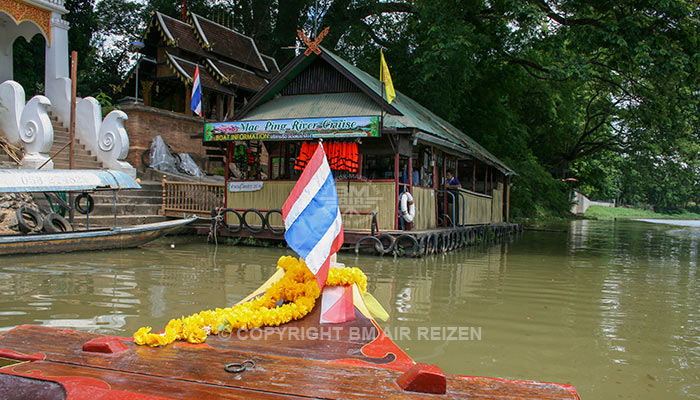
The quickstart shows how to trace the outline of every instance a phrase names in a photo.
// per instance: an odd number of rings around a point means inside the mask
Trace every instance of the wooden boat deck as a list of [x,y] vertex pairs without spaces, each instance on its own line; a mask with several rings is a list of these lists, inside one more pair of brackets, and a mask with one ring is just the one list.
[[[227,338],[210,336],[206,343],[197,345],[177,342],[161,349],[135,345],[130,337],[109,337],[125,344],[126,350],[115,355],[82,351],[83,343],[104,336],[83,332],[45,327],[24,325],[0,335],[0,357],[32,361],[0,368],[0,397],[12,399],[12,395],[28,383],[18,376],[57,382],[65,388],[66,398],[55,388],[57,394],[32,397],[50,399],[112,399],[117,398],[140,399],[164,398],[173,399],[292,399],[311,398],[334,399],[390,399],[401,398],[424,399],[548,399],[579,399],[573,387],[567,385],[461,376],[447,376],[447,394],[435,395],[403,391],[395,380],[414,363],[399,348],[380,345],[369,351],[356,349],[371,347],[368,340],[349,337],[346,330],[339,329],[332,336],[315,340],[282,341],[272,334],[265,340],[246,340],[245,336],[234,335]],[[253,359],[255,367],[235,375],[224,370],[225,364]],[[317,313],[296,322],[298,328],[314,323],[319,317]],[[359,319],[371,330],[372,321]],[[391,347],[396,354],[382,352]],[[379,330],[381,336],[372,342],[382,341],[383,333]]]

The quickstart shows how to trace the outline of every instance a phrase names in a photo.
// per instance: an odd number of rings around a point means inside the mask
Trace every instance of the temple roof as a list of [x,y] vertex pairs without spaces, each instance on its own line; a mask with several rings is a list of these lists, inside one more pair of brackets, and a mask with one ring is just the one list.
[[[199,63],[202,86],[219,92],[233,94],[239,88],[254,92],[262,89],[280,70],[274,58],[260,53],[253,39],[234,30],[190,12],[186,23],[159,12],[155,12],[143,39],[147,46],[142,52],[147,55],[155,56],[156,52],[153,46],[160,48],[165,47],[167,56],[164,61],[160,54],[159,63],[165,62],[186,85],[190,85],[195,66]],[[124,89],[131,80],[136,70],[135,66],[127,75],[122,83],[113,89],[118,92]],[[155,30],[158,36],[154,38]]]
[[[193,80],[195,71],[197,64],[166,52],[167,63],[178,77],[187,85],[191,85]],[[202,86],[218,92],[233,95],[234,93],[232,89],[221,84],[207,71],[203,65],[200,65],[199,71],[200,73],[200,81]]]
[[263,72],[269,72],[261,56],[253,39],[217,23],[206,19],[196,14],[190,13],[189,15],[194,31],[202,46],[217,56],[233,60],[242,64],[259,70]]

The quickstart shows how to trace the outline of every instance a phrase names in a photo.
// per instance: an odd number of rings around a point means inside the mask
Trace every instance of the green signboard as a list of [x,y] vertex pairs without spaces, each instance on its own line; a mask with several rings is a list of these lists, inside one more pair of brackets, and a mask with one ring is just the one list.
[[217,142],[226,141],[261,140],[298,140],[322,138],[378,137],[380,116],[362,116],[358,117],[336,117],[246,121],[241,121],[214,123],[204,123],[204,140]]

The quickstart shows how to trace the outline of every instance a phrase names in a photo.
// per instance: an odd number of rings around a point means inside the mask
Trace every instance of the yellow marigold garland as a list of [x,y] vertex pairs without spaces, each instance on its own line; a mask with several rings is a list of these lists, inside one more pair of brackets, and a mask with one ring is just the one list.
[[[163,346],[180,339],[191,343],[203,343],[209,334],[217,334],[222,331],[231,332],[235,329],[251,329],[266,326],[278,326],[303,317],[312,310],[320,293],[315,277],[306,266],[303,260],[288,256],[283,256],[278,260],[277,267],[284,270],[285,274],[281,279],[266,290],[264,294],[247,302],[223,309],[208,310],[186,317],[170,320],[162,334],[150,333],[152,327],[142,327],[133,335],[135,344],[154,347]],[[357,284],[359,289],[364,293],[367,286],[367,276],[358,268],[330,269],[326,285],[335,286]],[[277,306],[281,299],[284,304]]]

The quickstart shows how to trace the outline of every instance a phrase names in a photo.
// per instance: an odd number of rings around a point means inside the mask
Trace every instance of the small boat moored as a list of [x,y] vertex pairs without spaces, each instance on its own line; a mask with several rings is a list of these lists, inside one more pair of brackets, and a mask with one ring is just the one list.
[[[88,225],[86,230],[73,230],[63,217],[54,213],[47,214],[44,221],[54,218],[62,222],[59,231],[42,233],[30,231],[32,226],[25,226],[26,234],[0,235],[0,255],[39,253],[54,253],[89,250],[120,249],[138,246],[156,239],[166,234],[174,233],[197,220],[196,216],[184,219],[121,227],[117,225],[116,210],[116,193],[120,190],[141,188],[138,182],[128,175],[120,171],[106,170],[0,170],[0,193],[44,193],[66,211],[72,208],[85,213]],[[112,191],[115,207],[114,227],[89,230],[89,214],[94,203],[89,193],[96,191]],[[41,217],[35,209],[24,209],[29,213],[28,217],[34,219],[34,225],[42,225],[38,222]],[[57,193],[79,193],[71,205]],[[85,199],[84,205],[79,204],[81,199]]]

